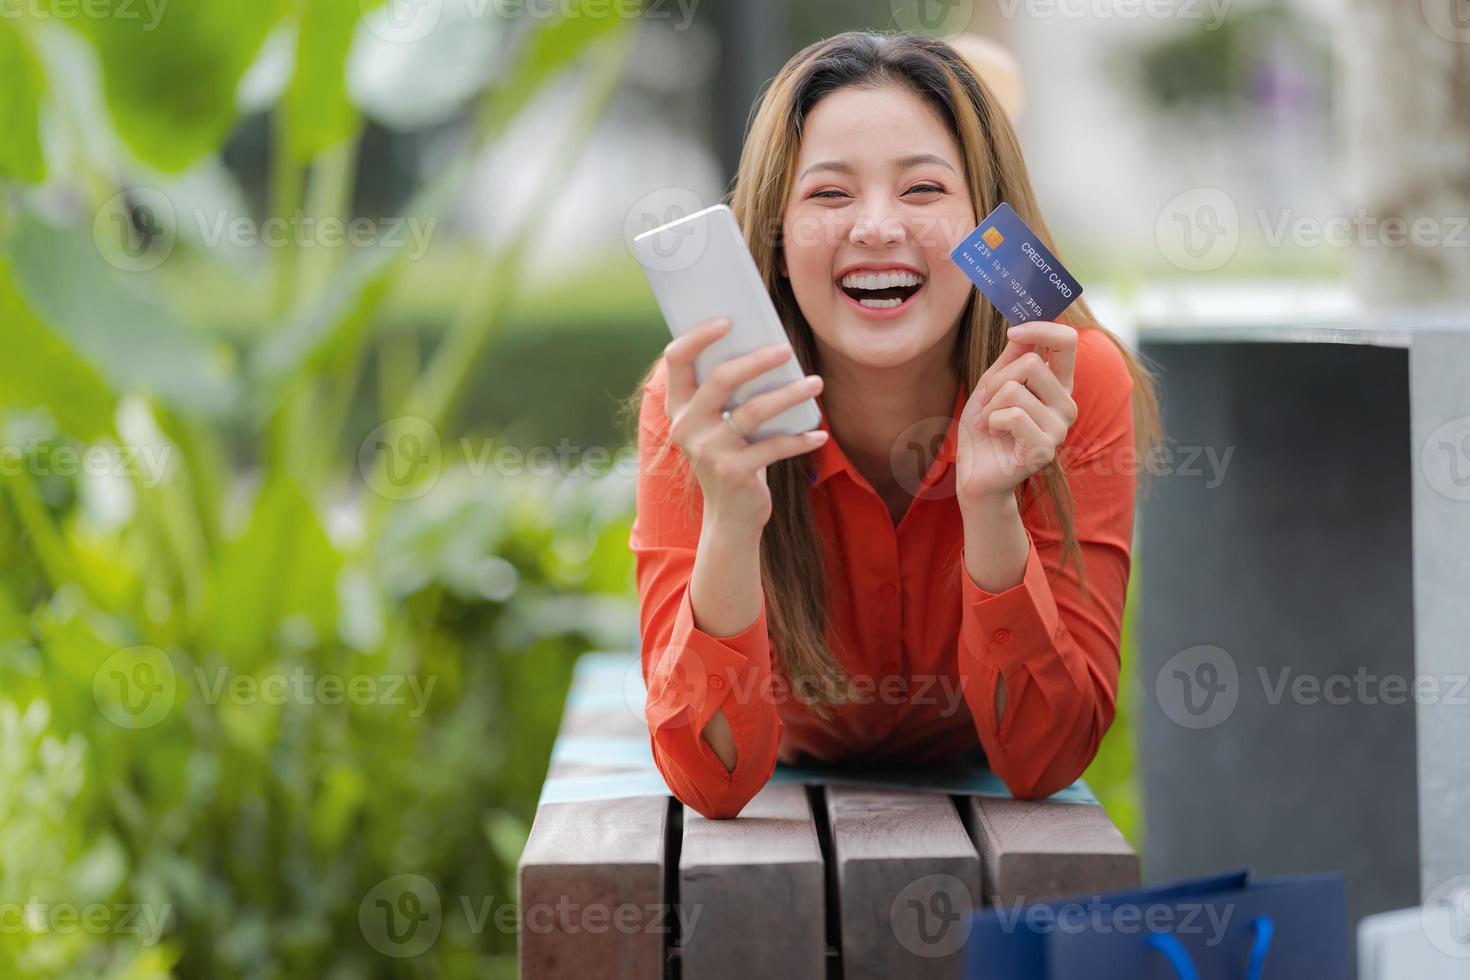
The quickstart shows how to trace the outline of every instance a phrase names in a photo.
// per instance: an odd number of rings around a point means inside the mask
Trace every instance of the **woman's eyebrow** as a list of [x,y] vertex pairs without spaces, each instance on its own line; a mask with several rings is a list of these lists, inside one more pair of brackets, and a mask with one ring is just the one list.
[[897,169],[908,169],[923,164],[936,164],[954,172],[954,167],[942,157],[931,153],[917,153],[898,158],[894,162]]
[[[904,170],[923,164],[932,164],[944,167],[954,173],[954,167],[942,157],[931,153],[916,153],[897,158],[893,162],[895,169]],[[848,162],[836,160],[816,162],[804,170],[798,179],[803,179],[815,171],[830,171],[850,175],[855,174],[855,168]]]

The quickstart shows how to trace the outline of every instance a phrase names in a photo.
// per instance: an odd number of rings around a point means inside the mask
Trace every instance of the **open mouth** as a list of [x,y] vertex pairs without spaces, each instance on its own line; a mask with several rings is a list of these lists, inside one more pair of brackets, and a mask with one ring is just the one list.
[[867,309],[878,310],[895,309],[903,305],[920,291],[925,281],[923,276],[907,270],[890,270],[879,272],[859,271],[843,276],[838,284],[846,295],[859,305]]

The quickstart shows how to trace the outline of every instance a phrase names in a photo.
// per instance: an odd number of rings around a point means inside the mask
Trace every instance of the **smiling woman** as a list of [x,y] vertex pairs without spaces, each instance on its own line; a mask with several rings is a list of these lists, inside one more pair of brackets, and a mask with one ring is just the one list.
[[[1158,436],[1151,378],[1079,301],[1061,321],[1010,327],[947,256],[983,215],[1007,201],[1052,250],[1010,122],[964,60],[942,40],[849,32],[805,48],[782,69],[764,97],[747,139],[731,204],[792,344],[730,361],[697,385],[692,360],[728,326],[714,320],[672,342],[640,388],[638,511],[630,542],[637,558],[648,718],[656,763],[679,799],[709,816],[736,816],[782,760],[937,762],[965,758],[980,748],[1016,796],[1045,796],[1071,783],[1091,760],[1113,717],[1119,668],[1119,636],[1129,568],[1137,452]],[[820,396],[821,433],[751,444],[739,434],[812,394]],[[794,355],[807,377],[748,401],[727,418],[720,411],[736,387]],[[674,468],[658,465],[673,446],[682,454]]]

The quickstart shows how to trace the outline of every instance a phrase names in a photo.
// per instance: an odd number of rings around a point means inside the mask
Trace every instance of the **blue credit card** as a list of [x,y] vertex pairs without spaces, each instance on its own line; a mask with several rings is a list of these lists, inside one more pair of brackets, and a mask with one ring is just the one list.
[[951,251],[951,258],[1011,324],[1053,320],[1082,294],[1082,287],[1008,204],[1002,203],[973,231]]

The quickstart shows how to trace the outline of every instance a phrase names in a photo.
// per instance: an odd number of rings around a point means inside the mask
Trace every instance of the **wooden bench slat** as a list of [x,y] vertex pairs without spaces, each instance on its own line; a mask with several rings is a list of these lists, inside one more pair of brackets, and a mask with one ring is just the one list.
[[1073,894],[1093,893],[1135,887],[1140,883],[1139,858],[1100,805],[1049,801],[1029,801],[973,796],[966,801],[971,809],[972,823],[984,870],[985,900],[991,904],[1035,901]]
[[[526,980],[558,980],[569,977],[605,976],[628,980],[657,980],[663,976],[667,944],[675,919],[665,900],[665,870],[671,803],[665,795],[543,804],[538,809],[519,866],[521,921],[519,951],[520,976]],[[578,691],[622,679],[610,658],[587,657],[579,665],[559,733],[564,736],[648,737],[645,723],[632,706],[604,697],[583,708]],[[547,779],[629,771],[616,763],[603,766],[553,760]]]
[[710,820],[686,808],[679,864],[679,897],[682,920],[689,926],[680,950],[683,977],[703,980],[789,978],[808,980],[824,976],[826,956],[824,866],[814,818],[805,788],[794,783],[767,784],[734,820]]
[[981,900],[981,860],[960,819],[952,799],[943,793],[832,785],[826,791],[839,898],[844,975],[847,980],[896,977],[953,978],[960,975],[966,916]]

